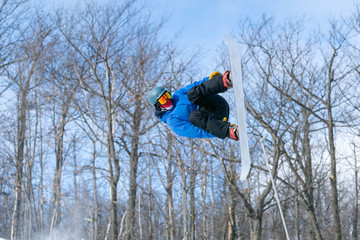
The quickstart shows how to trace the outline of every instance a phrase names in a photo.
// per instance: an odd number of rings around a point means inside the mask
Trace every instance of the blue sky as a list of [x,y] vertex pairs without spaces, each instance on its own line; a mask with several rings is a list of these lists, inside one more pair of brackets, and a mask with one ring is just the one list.
[[[263,13],[274,16],[279,20],[290,16],[307,17],[310,28],[311,24],[315,27],[319,26],[326,28],[328,21],[330,17],[338,18],[342,16],[349,16],[353,10],[356,2],[360,0],[182,0],[178,1],[172,0],[139,0],[145,1],[148,6],[153,9],[155,13],[160,15],[166,13],[170,18],[164,29],[163,33],[169,38],[174,37],[178,32],[178,42],[189,50],[196,48],[202,48],[206,58],[210,59],[216,56],[216,48],[222,43],[224,34],[229,34],[235,30],[241,17],[249,17],[255,20],[260,18]],[[74,4],[75,0],[38,0],[49,7],[60,4],[69,5]],[[210,64],[203,69],[206,72],[212,71]]]

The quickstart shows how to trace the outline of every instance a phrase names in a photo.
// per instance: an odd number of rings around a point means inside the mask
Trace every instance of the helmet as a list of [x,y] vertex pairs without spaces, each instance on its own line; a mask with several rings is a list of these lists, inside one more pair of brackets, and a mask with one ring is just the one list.
[[156,87],[152,89],[148,94],[148,99],[152,105],[155,105],[156,104],[158,99],[167,91],[165,88],[161,87]]

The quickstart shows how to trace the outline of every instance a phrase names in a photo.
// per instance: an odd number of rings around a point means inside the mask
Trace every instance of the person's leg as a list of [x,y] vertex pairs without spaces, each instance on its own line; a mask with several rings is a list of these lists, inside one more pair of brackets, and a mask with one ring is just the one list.
[[231,123],[227,122],[229,115],[229,108],[228,104],[224,98],[218,95],[209,96],[203,101],[203,105],[198,109],[192,112],[189,117],[189,121],[196,126],[202,129],[219,138],[223,139],[229,136],[229,127]]
[[194,104],[202,106],[204,101],[206,100],[208,96],[213,95],[219,93],[225,92],[228,88],[224,86],[223,80],[223,76],[222,75],[218,75],[209,80],[204,82],[199,85],[195,86],[188,91],[187,95],[189,100]]
[[229,115],[229,106],[227,102],[222,96],[215,94],[216,95],[211,95],[206,97],[202,102],[201,108],[202,107],[209,111],[209,115],[218,120],[224,121],[228,121]]
[[225,122],[212,117],[209,113],[208,115],[209,111],[203,108],[200,108],[192,112],[189,117],[190,122],[194,125],[219,138],[223,139],[227,137],[229,137],[229,128],[230,124],[229,122]]

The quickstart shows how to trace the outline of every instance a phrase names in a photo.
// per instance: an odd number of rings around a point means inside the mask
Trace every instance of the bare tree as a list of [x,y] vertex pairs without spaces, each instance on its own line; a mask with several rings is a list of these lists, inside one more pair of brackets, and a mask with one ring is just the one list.
[[[1,75],[5,70],[6,72],[6,67],[15,62],[23,60],[24,56],[14,54],[16,46],[22,41],[23,33],[24,29],[26,29],[26,24],[24,24],[24,19],[27,15],[28,9],[28,4],[26,4],[27,0],[20,0],[12,1],[4,0],[0,2],[0,71]],[[0,96],[8,89],[12,86],[12,82],[2,81],[0,88]]]
[[28,16],[25,14],[29,5],[27,4],[28,0],[19,0],[13,1],[3,0],[0,4],[0,40],[1,38],[0,47],[1,56],[0,59],[0,70],[12,63],[20,60],[15,58],[12,52],[18,43],[21,41],[22,35],[21,33],[24,28],[20,26],[25,22],[23,17]]
[[[125,239],[133,239],[135,235],[135,214],[137,190],[137,172],[138,166],[140,137],[150,129],[144,121],[146,115],[144,94],[149,88],[148,82],[156,83],[162,76],[167,63],[167,54],[162,55],[163,49],[157,42],[157,35],[162,23],[152,26],[148,18],[144,20],[138,19],[133,0],[115,8],[109,5],[102,7],[87,6],[84,13],[84,18],[79,20],[80,29],[75,31],[73,26],[62,25],[60,28],[63,35],[81,57],[89,69],[88,76],[79,79],[85,92],[85,105],[88,126],[98,140],[102,142],[107,148],[109,179],[111,194],[111,215],[110,222],[111,230],[110,239],[118,239],[117,202],[117,185],[120,177],[121,161],[125,153],[129,158],[129,185],[129,197],[128,208],[126,212],[126,228],[124,234]],[[90,104],[98,104],[87,96],[94,96],[102,102],[102,106],[94,106],[90,108]],[[105,115],[101,116],[96,111],[100,108],[104,109]],[[90,39],[85,43],[78,40],[83,38]],[[116,142],[121,150],[116,150]],[[104,119],[106,124],[101,124]]]
[[204,162],[202,162],[201,181],[201,194],[202,220],[202,232],[201,237],[204,239],[209,239],[209,228],[210,226],[208,217],[209,217],[207,209],[208,209],[208,205],[206,204],[208,187],[209,184],[208,177],[210,171],[208,166],[209,158],[208,156],[204,156]]
[[[118,239],[117,203],[118,199],[117,194],[117,186],[120,175],[120,159],[116,155],[114,135],[117,129],[115,128],[116,108],[116,101],[120,101],[122,93],[120,92],[116,70],[115,64],[120,63],[130,35],[124,34],[127,30],[131,32],[129,28],[124,32],[123,27],[133,18],[132,1],[123,5],[115,7],[108,5],[104,7],[91,5],[87,5],[83,11],[78,13],[74,13],[73,17],[80,16],[77,20],[78,27],[61,22],[61,15],[59,15],[59,28],[65,38],[71,45],[82,59],[86,65],[86,69],[89,69],[87,76],[79,75],[82,88],[86,91],[85,93],[97,97],[97,102],[93,104],[102,103],[103,116],[96,116],[97,112],[91,112],[89,106],[90,100],[85,94],[85,109],[84,113],[89,117],[88,124],[90,130],[95,137],[106,146],[108,166],[108,176],[110,187],[110,200],[111,204],[110,211],[110,239]],[[78,68],[77,73],[82,73],[82,68]],[[85,43],[80,39],[89,39]],[[100,123],[105,120],[105,125]],[[97,132],[102,132],[99,136]]]
[[150,114],[146,108],[147,104],[144,93],[149,90],[149,86],[158,83],[164,75],[164,71],[167,67],[169,63],[168,53],[163,49],[164,47],[157,42],[157,35],[162,25],[152,25],[148,24],[146,19],[143,24],[140,24],[135,33],[136,39],[130,43],[129,48],[134,49],[130,54],[127,62],[128,68],[121,70],[122,83],[125,91],[124,98],[119,100],[117,104],[124,113],[124,116],[118,120],[120,125],[123,130],[122,135],[119,139],[121,146],[129,156],[130,166],[130,175],[129,198],[126,222],[126,230],[125,239],[135,239],[135,211],[136,203],[137,181],[138,162],[140,157],[139,150],[139,146],[141,143],[141,136],[145,134],[152,128],[148,126]]
[[67,44],[62,44],[57,40],[58,36],[54,35],[53,41],[54,47],[52,54],[53,61],[58,63],[56,64],[49,64],[46,69],[47,87],[48,85],[47,91],[43,93],[51,103],[49,109],[52,113],[52,118],[54,142],[55,164],[55,169],[52,194],[51,223],[50,232],[60,224],[61,220],[61,210],[60,203],[62,198],[61,185],[63,166],[67,155],[66,148],[66,127],[70,120],[71,111],[75,97],[79,87],[80,82],[77,78],[72,62],[76,62],[73,49]]
[[[274,28],[274,21],[270,18],[264,18],[259,25],[251,23],[242,25],[241,39],[247,46],[250,54],[257,68],[263,73],[261,77],[268,84],[269,90],[273,89],[279,93],[281,101],[287,108],[280,113],[286,114],[281,123],[284,128],[288,128],[293,135],[293,141],[299,137],[299,132],[303,133],[302,140],[293,142],[292,149],[294,158],[289,158],[290,155],[286,155],[289,164],[297,179],[302,185],[304,193],[303,197],[312,225],[313,234],[309,234],[314,238],[322,239],[314,211],[312,156],[310,141],[312,131],[321,131],[325,126],[330,164],[330,183],[332,195],[332,204],[335,239],[341,239],[341,226],[339,209],[337,183],[337,161],[335,147],[335,126],[339,126],[345,122],[344,112],[349,110],[344,103],[350,99],[344,93],[350,90],[346,84],[352,70],[345,63],[346,41],[349,31],[342,29],[333,23],[328,44],[324,46],[324,38],[312,38],[308,41],[299,41],[303,38],[302,21],[289,21],[279,27]],[[278,142],[283,148],[282,152],[287,153],[290,146],[286,146],[286,138]],[[300,125],[295,125],[298,113],[301,117]],[[298,151],[300,143],[302,147],[302,152]],[[302,160],[304,160],[304,165],[300,165]],[[250,65],[247,70],[253,69]],[[306,179],[301,178],[303,173]],[[259,113],[259,118],[264,116]],[[300,164],[296,166],[292,163]],[[278,111],[278,105],[275,109]],[[298,171],[302,172],[301,176]]]
[[15,204],[13,213],[11,238],[14,239],[19,237],[19,220],[21,212],[23,170],[24,162],[24,151],[27,125],[26,124],[26,114],[28,106],[28,96],[30,91],[36,83],[34,81],[34,75],[39,64],[43,56],[47,49],[45,42],[50,33],[49,29],[45,26],[43,26],[38,22],[34,22],[34,26],[26,33],[25,40],[22,46],[21,45],[22,51],[17,52],[23,56],[26,56],[26,60],[17,63],[16,68],[10,71],[16,71],[16,74],[9,75],[10,77],[18,89],[18,130],[17,135],[16,164],[15,193]]
[[[351,18],[341,22],[332,22],[329,34],[316,33],[309,36],[305,34],[303,22],[295,19],[278,24],[274,19],[265,17],[258,22],[247,20],[241,22],[237,39],[243,48],[243,68],[252,168],[247,181],[239,181],[238,174],[241,167],[237,144],[229,140],[208,139],[194,140],[177,136],[154,116],[153,110],[146,98],[146,93],[155,86],[164,86],[172,92],[194,80],[199,69],[195,55],[181,56],[175,42],[164,42],[161,35],[164,18],[157,21],[134,1],[99,4],[93,3],[74,9],[61,9],[54,15],[43,15],[40,10],[30,17],[21,14],[35,6],[28,1],[5,1],[0,4],[0,72],[3,81],[0,85],[1,108],[0,121],[0,206],[0,236],[14,239],[46,239],[44,232],[51,231],[50,237],[62,229],[77,224],[76,231],[71,232],[73,236],[92,239],[223,239],[284,239],[269,173],[274,177],[291,235],[295,239],[358,239],[358,187],[356,153],[343,159],[342,150],[338,145],[337,134],[359,135],[359,89],[360,83],[358,34],[360,33],[359,7]],[[265,149],[270,156],[271,172],[265,169],[259,141],[266,133]],[[355,176],[347,176],[343,167],[345,159]],[[350,184],[341,184],[350,177]]]
[[358,220],[359,210],[359,194],[358,175],[358,170],[357,159],[356,146],[357,145],[353,144],[354,158],[354,169],[355,175],[354,173],[355,187],[355,196],[354,211],[353,209],[354,215],[352,219],[352,231],[351,235],[353,240],[357,240],[358,238],[358,224],[359,218]]
[[175,147],[177,156],[176,162],[180,172],[182,181],[181,189],[182,189],[181,193],[182,199],[181,212],[182,218],[183,238],[184,240],[188,240],[189,239],[188,220],[187,222],[188,217],[187,198],[188,187],[187,186],[187,178],[186,169],[183,161],[181,156],[181,152],[176,143]]
[[[194,240],[196,238],[195,225],[196,214],[195,207],[195,187],[197,174],[198,170],[196,166],[195,165],[195,160],[196,156],[193,148],[191,148],[190,155],[190,159],[191,159],[190,163],[189,176],[190,174],[189,181],[189,186],[190,184],[189,190],[189,194],[190,196],[189,201],[190,207],[190,211],[189,216],[190,214],[189,229],[189,238],[190,240]],[[192,147],[194,145],[194,141],[192,139],[190,143]]]

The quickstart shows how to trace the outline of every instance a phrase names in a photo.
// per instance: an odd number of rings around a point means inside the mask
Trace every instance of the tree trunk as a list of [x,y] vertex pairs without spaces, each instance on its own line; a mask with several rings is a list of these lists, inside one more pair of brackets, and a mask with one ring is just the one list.
[[[98,82],[101,89],[104,105],[106,109],[107,129],[106,135],[107,137],[107,153],[109,173],[110,185],[110,202],[111,200],[110,209],[110,240],[118,240],[118,221],[117,217],[118,207],[117,188],[120,175],[120,169],[119,160],[116,156],[114,140],[114,132],[115,112],[114,93],[113,84],[111,80],[116,81],[110,76],[111,70],[106,67],[106,71],[107,87],[108,97],[104,93],[105,91],[103,82],[97,78],[97,82]],[[130,178],[130,187],[132,183]],[[132,173],[130,173],[130,177],[132,177]],[[136,205],[135,201],[133,204]],[[128,197],[131,198],[131,195]],[[131,165],[131,159],[130,162]]]
[[[39,138],[40,144],[40,154],[39,158],[40,170],[39,189],[38,195],[39,215],[39,233],[44,231],[45,229],[44,204],[44,169],[43,156],[44,152],[43,147],[43,140],[42,127],[40,127],[40,140]],[[40,240],[44,239],[44,235],[40,234],[41,236]],[[40,120],[40,126],[42,126],[41,121],[41,117]]]
[[[299,198],[298,194],[296,194],[294,200],[294,207],[295,205],[294,213],[295,211],[294,215],[295,219],[294,218],[295,224],[295,234],[296,240],[300,240],[300,214],[299,216],[300,209],[299,202]],[[295,181],[295,192],[299,192],[298,180],[296,178]]]
[[334,50],[333,56],[330,62],[329,70],[329,74],[327,98],[326,105],[327,103],[328,125],[327,124],[328,132],[329,144],[330,166],[330,180],[332,200],[332,205],[334,225],[334,234],[335,240],[341,240],[342,236],[341,235],[341,230],[340,213],[338,200],[337,177],[337,172],[336,174],[337,169],[335,144],[334,131],[334,126],[335,126],[332,113],[332,104],[331,97],[332,87],[332,83],[334,80],[334,73],[332,69],[332,65],[335,57],[336,57],[336,51]]
[[214,173],[213,161],[211,158],[210,162],[210,166],[211,182],[211,187],[210,185],[211,193],[211,218],[210,216],[211,223],[210,228],[211,234],[211,238],[209,239],[214,239],[215,237],[215,222],[214,218],[215,214],[215,195],[214,178],[215,178]]
[[305,162],[305,184],[306,186],[305,193],[307,200],[307,207],[306,207],[308,215],[308,219],[310,219],[311,224],[309,227],[309,239],[314,239],[321,240],[322,236],[320,230],[317,219],[316,218],[314,202],[314,187],[313,182],[312,163],[311,150],[310,137],[310,133],[309,112],[304,109],[303,111],[304,121],[304,125],[303,129],[304,133],[303,141]]
[[262,238],[262,228],[261,230],[262,224],[262,210],[261,210],[257,212],[257,216],[260,216],[255,218],[251,218],[251,226],[252,224],[251,231],[251,237],[250,235],[251,240],[261,240]]
[[62,168],[64,163],[63,148],[64,140],[64,136],[66,121],[67,112],[64,112],[61,116],[61,118],[59,122],[60,126],[54,125],[55,131],[54,136],[55,134],[55,150],[56,156],[55,171],[53,183],[52,203],[51,218],[51,223],[50,232],[52,233],[53,229],[59,225],[61,221],[61,209],[60,205],[61,197],[61,188]]
[[[190,179],[190,187],[189,191],[190,201],[190,208],[189,235],[189,239],[194,240],[195,240],[196,236],[195,229],[195,221],[196,217],[195,204],[195,186],[196,176],[195,161],[195,157],[194,152],[192,147],[191,154],[191,160]],[[194,146],[193,141],[191,141],[191,145]]]
[[[118,161],[115,156],[113,136],[112,133],[112,121],[108,120],[108,128],[109,126],[107,137],[107,153],[109,173],[110,185],[110,239],[113,240],[117,240],[118,236],[118,230],[117,211],[118,205],[117,200],[117,186],[119,178],[120,171],[118,163]],[[115,172],[114,174],[113,163],[114,164]]]
[[227,230],[226,239],[229,240],[235,240],[236,235],[235,234],[235,209],[236,203],[233,192],[232,194],[230,189],[230,194],[228,210],[227,217]]
[[359,203],[359,193],[358,176],[357,161],[355,145],[354,143],[354,158],[355,176],[355,197],[354,210],[354,214],[352,222],[352,239],[354,240],[358,240],[358,221]]
[[127,213],[126,228],[126,232],[125,239],[128,240],[135,239],[135,213],[136,203],[137,183],[136,179],[137,177],[137,168],[138,162],[137,158],[133,158],[130,163],[130,178],[129,195],[128,208]]
[[[153,240],[154,238],[154,230],[155,228],[152,220],[153,210],[154,209],[153,204],[153,200],[152,181],[152,168],[150,167],[151,165],[151,160],[149,157],[148,162],[148,179],[149,177],[148,186],[148,192],[149,196],[148,197],[148,210],[147,217],[148,221],[147,222],[148,228],[148,232],[146,238],[149,240]],[[164,204],[167,205],[167,204],[168,203]],[[140,212],[140,209],[139,210]]]
[[177,162],[181,175],[182,179],[182,188],[181,186],[182,192],[182,205],[181,210],[183,229],[183,236],[182,240],[188,240],[189,238],[188,228],[187,221],[188,214],[187,213],[187,182],[184,165],[180,157],[178,155]]
[[140,189],[138,199],[138,223],[139,227],[138,225],[139,233],[139,240],[143,240],[143,228],[141,218],[141,198],[142,192]]
[[334,128],[333,123],[331,120],[329,123],[329,137],[330,157],[331,163],[330,180],[331,190],[332,200],[332,204],[334,223],[334,230],[335,240],[341,240],[341,232],[340,213],[338,199],[337,181],[336,166],[335,148],[334,133]]
[[209,158],[205,157],[204,173],[203,172],[202,182],[202,186],[201,184],[202,189],[201,193],[202,199],[202,203],[201,201],[202,207],[202,213],[203,211],[202,218],[202,238],[205,240],[209,239],[208,238],[208,231],[207,216],[208,218],[206,202],[207,184],[207,180],[208,168],[207,170],[208,159]]
[[182,208],[181,208],[183,227],[183,240],[187,240],[189,239],[189,235],[187,221],[187,188],[185,184],[186,184],[186,178],[184,179],[183,177],[182,195]]
[[135,215],[136,205],[137,183],[137,174],[139,154],[138,153],[139,139],[139,135],[141,119],[141,102],[136,97],[137,101],[133,117],[132,136],[131,146],[130,161],[130,176],[129,197],[126,224],[126,229],[125,240],[130,240],[135,239]]
[[[235,208],[236,210],[236,194],[234,190],[235,189],[230,186],[232,185],[228,185],[229,189],[228,211],[228,215],[227,224],[228,228],[227,229],[227,240],[235,240],[236,236],[236,228],[235,230],[236,223],[235,219],[236,213]],[[229,163],[229,175],[230,181],[235,182],[236,182],[236,174],[234,170],[234,167],[232,163]]]
[[98,239],[97,236],[97,232],[98,232],[97,228],[98,216],[98,200],[97,195],[96,172],[95,162],[97,153],[96,150],[96,143],[93,139],[93,144],[92,163],[92,167],[93,183],[93,187],[94,197],[93,195],[94,207],[92,221],[91,220],[92,226],[92,240],[94,240]]
[[[17,148],[15,166],[16,170],[15,177],[15,189],[14,208],[12,216],[11,235],[11,239],[20,239],[19,233],[20,227],[20,215],[22,196],[22,183],[23,173],[24,155],[25,141],[26,127],[27,129],[26,122],[27,96],[30,83],[31,76],[28,76],[24,86],[20,86],[19,95],[20,93],[20,101],[18,105],[19,106],[18,117],[17,121],[18,123],[17,131],[18,129],[17,140]],[[34,64],[32,70],[32,72],[34,68]]]
[[175,221],[174,216],[173,197],[173,180],[174,178],[172,172],[173,171],[172,162],[171,145],[172,147],[173,140],[172,136],[170,132],[167,132],[167,164],[166,179],[167,177],[166,196],[166,218],[167,222],[166,226],[167,236],[167,240],[175,240]]

